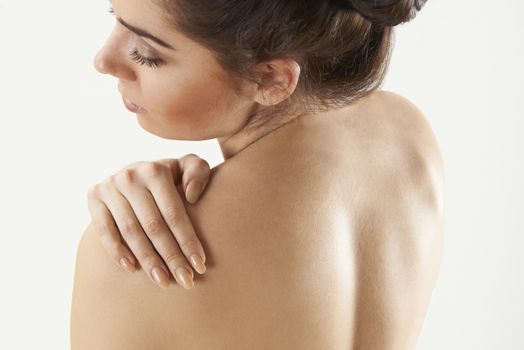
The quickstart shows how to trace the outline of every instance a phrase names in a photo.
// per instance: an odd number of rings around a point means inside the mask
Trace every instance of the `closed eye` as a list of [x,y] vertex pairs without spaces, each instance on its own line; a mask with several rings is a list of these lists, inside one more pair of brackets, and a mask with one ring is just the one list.
[[149,58],[144,56],[139,53],[137,48],[135,48],[131,50],[129,54],[132,59],[142,65],[147,66],[151,68],[156,68],[163,64],[165,62],[161,59],[157,58]]
[[[136,62],[137,62],[142,65],[145,66],[152,68],[157,68],[163,64],[164,62],[162,59],[158,58],[153,58],[147,57],[141,54],[136,47],[129,52],[129,56]],[[109,14],[115,15],[115,13],[114,9],[111,5],[108,10]]]

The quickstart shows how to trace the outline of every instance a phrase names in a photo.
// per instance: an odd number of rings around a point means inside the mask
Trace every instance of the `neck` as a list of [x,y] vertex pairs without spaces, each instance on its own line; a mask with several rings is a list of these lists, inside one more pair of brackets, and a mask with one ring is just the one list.
[[218,141],[225,161],[237,155],[258,141],[270,135],[275,131],[300,117],[304,116],[307,113],[288,113],[276,114],[274,113],[270,115],[266,114],[267,115],[260,114],[256,117],[251,119],[240,131],[230,136],[218,138]]

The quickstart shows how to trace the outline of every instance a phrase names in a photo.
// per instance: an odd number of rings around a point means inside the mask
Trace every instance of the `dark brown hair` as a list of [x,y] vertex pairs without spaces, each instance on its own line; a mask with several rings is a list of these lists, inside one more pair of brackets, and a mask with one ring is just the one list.
[[169,20],[183,34],[207,48],[213,53],[220,65],[234,77],[260,83],[253,70],[257,64],[277,58],[289,57],[295,59],[302,69],[296,90],[287,100],[279,104],[281,108],[299,107],[303,110],[314,110],[345,106],[368,94],[380,86],[388,67],[392,45],[393,26],[411,20],[427,0],[212,0],[159,0],[169,15]]

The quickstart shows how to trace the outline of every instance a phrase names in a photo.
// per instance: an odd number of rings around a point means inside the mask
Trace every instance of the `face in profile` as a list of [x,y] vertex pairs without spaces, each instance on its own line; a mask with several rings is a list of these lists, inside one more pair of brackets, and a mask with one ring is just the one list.
[[235,89],[231,76],[220,67],[210,51],[176,31],[165,11],[152,1],[144,0],[113,0],[111,4],[113,12],[117,19],[113,30],[102,47],[94,58],[94,66],[100,73],[112,75],[118,79],[118,88],[123,98],[142,108],[136,112],[139,124],[147,131],[163,138],[181,140],[202,140],[229,136],[241,129],[249,115],[256,107],[253,87],[249,85],[241,85],[241,90]]

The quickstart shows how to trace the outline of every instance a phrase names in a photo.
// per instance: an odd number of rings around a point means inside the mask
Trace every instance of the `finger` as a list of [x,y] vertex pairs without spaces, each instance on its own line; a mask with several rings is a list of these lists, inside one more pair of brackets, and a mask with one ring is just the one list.
[[188,154],[179,159],[161,159],[160,162],[170,167],[176,184],[182,183],[183,190],[186,200],[193,204],[195,203],[203,192],[208,183],[210,174],[210,168],[208,162],[194,154]]
[[169,284],[169,271],[156,251],[154,247],[144,232],[131,206],[126,198],[117,190],[111,186],[107,186],[101,195],[103,201],[111,213],[123,238],[136,257],[139,263],[147,273],[152,282],[166,288]]
[[[188,289],[192,289],[194,275],[191,268],[188,264],[184,255],[180,249],[178,244],[164,220],[151,193],[148,189],[140,186],[131,186],[122,190],[122,194],[127,198],[146,234],[168,267],[179,284]],[[181,209],[185,212],[185,208]]]
[[205,271],[205,264],[206,258],[204,250],[199,238],[188,215],[185,207],[176,188],[172,185],[173,181],[168,174],[164,181],[154,181],[147,184],[147,188],[154,198],[156,205],[169,229],[178,244],[184,255],[198,273],[203,274]]
[[[125,243],[122,241],[121,236],[110,212],[104,204],[98,200],[90,200],[88,203],[89,210],[91,214],[92,220],[99,234],[100,240],[103,246],[116,263],[128,271],[132,272],[136,269],[134,256]],[[122,259],[127,259],[127,261],[122,261]]]
[[178,164],[182,174],[182,182],[187,201],[193,204],[195,203],[204,191],[209,181],[210,173],[210,167],[208,162],[194,154],[188,154],[179,159]]
[[124,170],[134,168],[140,165],[141,164],[146,163],[143,161],[136,161],[138,162],[134,162],[127,165],[120,169],[119,172]]

